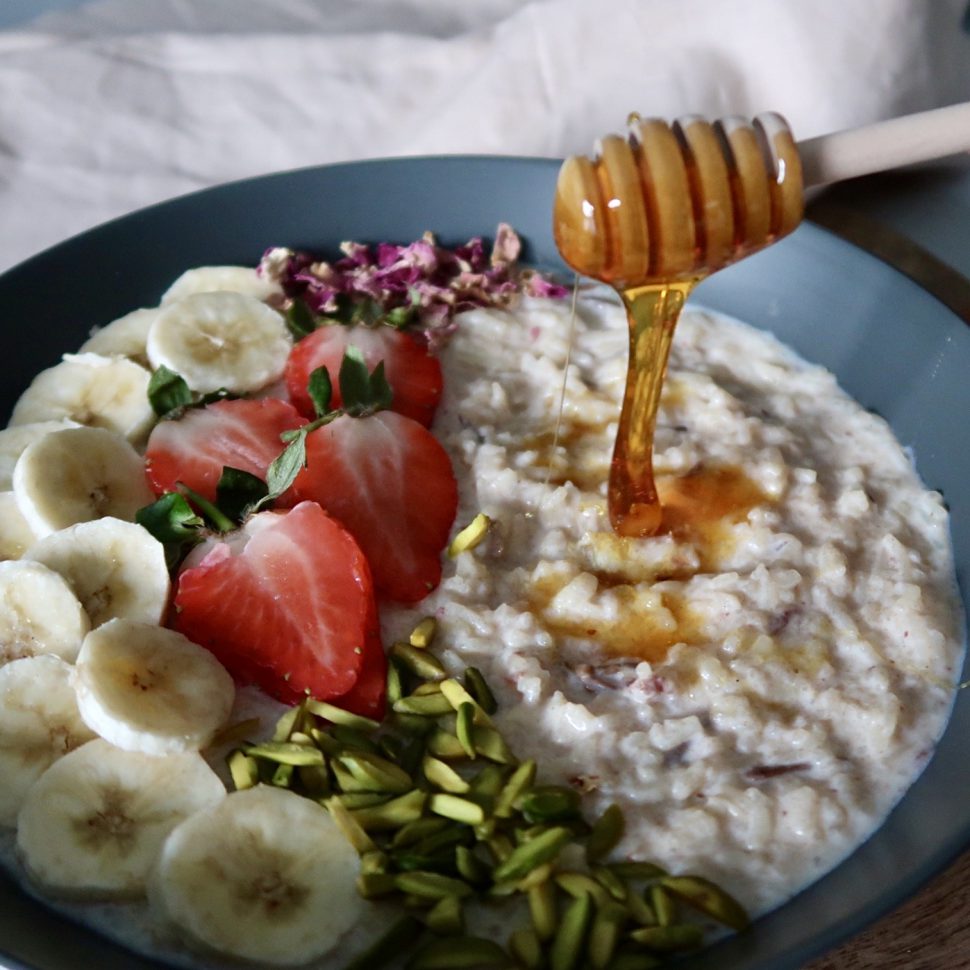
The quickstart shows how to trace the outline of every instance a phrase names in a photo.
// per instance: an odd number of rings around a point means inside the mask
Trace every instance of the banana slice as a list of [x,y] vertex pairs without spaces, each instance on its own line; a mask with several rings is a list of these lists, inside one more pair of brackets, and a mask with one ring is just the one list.
[[0,669],[0,799],[0,826],[16,826],[18,813],[30,786],[55,761],[96,736],[81,718],[71,682],[72,666],[54,655],[43,655],[17,660]]
[[40,372],[15,404],[10,421],[11,426],[66,418],[83,425],[108,429],[136,442],[143,441],[157,419],[146,396],[151,374],[148,370],[131,360],[92,353],[74,355],[65,355],[61,363]]
[[152,502],[155,498],[146,481],[143,460],[129,443],[119,435],[105,429],[80,427],[50,433],[27,447],[18,460],[13,473],[13,489],[21,512],[29,525],[38,536],[44,536],[68,526],[106,516],[133,520],[138,509]]
[[82,642],[90,627],[89,617],[68,582],[58,572],[39,562],[25,559],[0,563],[0,666],[22,658],[50,653],[72,663],[77,656]]
[[13,491],[1,491],[0,496],[0,560],[18,560],[30,546],[34,544],[37,537],[21,513]]
[[151,325],[160,312],[158,308],[144,308],[135,310],[102,327],[93,330],[90,337],[79,349],[79,354],[91,353],[106,356],[117,356],[126,357],[147,368],[149,366],[146,348],[147,335]]
[[259,786],[230,794],[215,807],[198,813],[178,826],[167,839],[149,884],[149,903],[163,917],[175,925],[192,945],[262,964],[299,965],[337,947],[341,936],[364,915],[366,904],[354,890],[358,866],[356,854],[323,807],[310,800],[283,789]]
[[8,490],[12,488],[12,476],[17,461],[26,447],[51,432],[79,426],[77,422],[67,419],[34,422],[11,427],[0,430],[0,490]]
[[211,653],[176,632],[163,627],[125,619],[110,620],[85,636],[76,664],[73,682],[77,695],[77,703],[85,723],[106,740],[125,750],[161,755],[203,748],[228,718],[236,695],[232,678]]
[[253,297],[231,292],[207,292],[188,296],[167,305],[150,328],[147,345],[148,357],[154,368],[164,365],[180,374],[194,391],[209,392],[223,387],[235,393],[253,392],[278,379],[282,374],[292,342],[281,315]]
[[160,623],[167,605],[170,588],[170,581],[162,544],[139,525],[108,517],[67,528],[46,536],[29,549],[21,562],[36,561],[59,573],[68,583],[89,617],[93,628],[118,617],[149,623]]
[[175,754],[163,758],[121,750],[98,738],[56,761],[30,789],[18,815],[17,848],[30,878],[42,888],[54,895],[105,899],[138,897],[144,893],[147,877],[168,834],[185,818],[226,798],[223,784],[198,753]]
[[243,266],[223,265],[221,266],[207,266],[190,269],[177,278],[161,298],[161,305],[166,305],[188,296],[205,292],[220,292],[229,291],[249,296],[261,301],[282,297],[282,290],[278,283],[262,276],[253,268]]

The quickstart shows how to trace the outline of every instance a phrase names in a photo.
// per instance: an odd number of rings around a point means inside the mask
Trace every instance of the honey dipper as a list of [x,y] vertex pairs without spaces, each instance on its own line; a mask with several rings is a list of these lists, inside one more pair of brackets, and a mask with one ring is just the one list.
[[761,114],[751,122],[733,116],[711,123],[697,116],[686,116],[672,123],[631,115],[627,136],[609,135],[598,141],[594,157],[571,156],[559,172],[554,205],[554,237],[563,260],[579,273],[612,285],[624,300],[630,328],[630,349],[627,382],[611,466],[608,497],[610,519],[616,533],[633,537],[654,535],[661,527],[663,515],[652,473],[653,436],[663,377],[677,319],[691,289],[707,275],[761,249],[795,229],[802,217],[804,188],[970,149],[970,102],[796,143],[786,122],[778,113]]

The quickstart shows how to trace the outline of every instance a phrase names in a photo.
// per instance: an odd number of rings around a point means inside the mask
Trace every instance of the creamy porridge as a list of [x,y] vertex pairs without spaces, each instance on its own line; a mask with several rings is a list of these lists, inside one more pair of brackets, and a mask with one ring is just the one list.
[[[687,310],[679,325],[660,411],[654,460],[666,512],[662,534],[647,540],[618,539],[608,528],[605,485],[625,373],[626,323],[622,308],[600,290],[584,291],[573,322],[568,302],[526,297],[515,310],[479,309],[466,312],[441,351],[445,392],[432,429],[451,459],[458,485],[457,527],[483,512],[493,521],[485,540],[471,552],[445,561],[441,586],[413,607],[381,607],[384,644],[402,639],[423,615],[438,618],[437,652],[452,672],[473,665],[483,672],[500,701],[496,722],[519,756],[538,760],[540,781],[571,786],[584,794],[590,818],[615,801],[625,811],[626,831],[615,857],[652,860],[673,872],[695,872],[727,886],[755,914],[767,911],[830,868],[871,833],[924,766],[947,719],[962,647],[946,513],[939,495],[925,490],[886,424],[849,399],[826,371],[805,363],[765,333],[699,309]],[[194,965],[137,903],[71,907],[69,911],[136,945]],[[337,968],[388,917],[380,908],[353,931],[344,950],[312,965]],[[283,710],[248,689],[240,692],[235,717]],[[6,833],[4,856],[15,869],[12,833]],[[210,759],[222,769],[223,747]]]

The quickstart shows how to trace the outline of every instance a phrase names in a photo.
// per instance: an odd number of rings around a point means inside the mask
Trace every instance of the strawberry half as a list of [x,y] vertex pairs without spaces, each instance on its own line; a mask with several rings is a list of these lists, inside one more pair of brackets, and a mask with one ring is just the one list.
[[[317,416],[307,388],[310,373],[324,366],[332,376],[338,374],[347,346],[356,346],[360,351],[368,370],[373,370],[379,362],[384,361],[384,374],[393,392],[391,410],[418,421],[426,427],[430,425],[442,392],[443,383],[440,363],[415,336],[388,326],[369,327],[360,325],[350,326],[335,324],[321,327],[299,341],[290,353],[284,375],[291,400],[300,413],[311,418]],[[332,407],[339,408],[343,404],[339,389],[335,385]]]
[[439,583],[441,575],[440,555],[448,537],[457,509],[457,486],[447,453],[429,431],[415,421],[389,410],[362,417],[341,416],[306,435],[306,466],[297,475],[292,487],[297,500],[314,500],[349,530],[367,557],[378,593],[399,602],[417,602]]
[[305,420],[288,402],[268,398],[257,400],[241,399],[227,400],[187,410],[180,419],[160,421],[151,432],[145,454],[147,475],[150,486],[157,495],[176,490],[176,483],[181,482],[210,501],[216,501],[216,486],[225,466],[240,469],[265,480],[268,467],[282,450],[281,433],[305,424]]
[[[211,544],[198,564],[184,567],[178,578],[173,626],[193,641],[211,650],[239,682],[256,684],[269,695],[294,704],[307,694],[320,699],[349,698],[355,709],[370,716],[382,709],[385,664],[368,561],[350,534],[318,506],[307,501],[285,512],[264,512],[251,517],[241,531]],[[357,689],[362,673],[368,677]]]

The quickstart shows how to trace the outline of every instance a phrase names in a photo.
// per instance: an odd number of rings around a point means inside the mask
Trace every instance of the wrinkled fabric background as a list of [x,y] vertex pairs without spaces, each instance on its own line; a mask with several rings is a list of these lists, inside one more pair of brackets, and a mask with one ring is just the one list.
[[79,6],[39,13],[0,32],[0,269],[87,227],[141,206],[212,184],[281,169],[367,157],[436,153],[484,153],[556,156],[589,151],[596,136],[620,127],[631,110],[667,118],[690,112],[713,116],[780,110],[800,138],[970,98],[970,36],[964,26],[967,0],[417,0],[89,0]]

